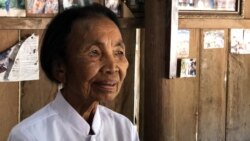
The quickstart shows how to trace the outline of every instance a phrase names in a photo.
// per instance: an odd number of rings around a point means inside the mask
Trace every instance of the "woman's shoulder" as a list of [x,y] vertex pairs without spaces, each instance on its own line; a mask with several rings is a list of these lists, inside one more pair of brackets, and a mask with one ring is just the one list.
[[123,123],[123,124],[125,123],[126,125],[133,126],[132,122],[125,116],[106,107],[101,105],[97,106],[99,107],[100,116],[102,117],[102,120],[112,120],[112,122],[119,123]]
[[26,138],[29,139],[34,137],[30,134],[30,133],[34,131],[34,128],[37,129],[36,127],[44,125],[44,120],[54,115],[55,113],[51,111],[49,105],[46,105],[46,106],[32,114],[32,115],[26,118],[19,123],[13,127],[9,135],[10,140],[14,140],[14,138],[22,138],[22,139]]
[[54,113],[52,109],[51,111],[50,104],[47,104],[47,105],[37,111],[28,117],[26,118],[17,125],[18,126],[22,127],[27,126],[31,126],[29,125],[35,124],[40,121],[42,121],[56,114],[55,111]]
[[139,141],[139,137],[138,136],[137,131],[130,119],[129,119],[125,116],[110,109],[106,107],[102,106],[98,106],[99,108],[100,115],[103,122],[102,124],[106,127],[112,131],[111,129],[114,128],[116,133],[116,134],[120,135],[119,138],[121,139],[135,141]]

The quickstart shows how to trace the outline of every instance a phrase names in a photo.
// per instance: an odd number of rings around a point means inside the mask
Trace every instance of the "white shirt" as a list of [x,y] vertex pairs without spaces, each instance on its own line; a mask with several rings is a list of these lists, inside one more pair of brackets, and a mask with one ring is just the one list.
[[132,124],[129,119],[124,116],[113,111],[100,105],[98,105],[92,124],[92,128],[95,134],[93,135],[89,135],[90,127],[89,125],[77,112],[63,97],[61,93],[59,92],[56,97],[54,101],[53,101],[37,112],[17,125],[12,129],[8,139],[8,141],[139,141],[137,132]]

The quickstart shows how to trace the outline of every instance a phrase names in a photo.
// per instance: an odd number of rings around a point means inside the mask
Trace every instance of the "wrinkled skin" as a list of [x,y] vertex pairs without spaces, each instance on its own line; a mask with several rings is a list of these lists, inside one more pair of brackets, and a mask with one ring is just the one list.
[[100,101],[112,101],[118,94],[122,85],[123,81],[125,77],[128,66],[128,62],[125,53],[125,47],[120,31],[116,25],[110,20],[104,17],[97,18],[92,18],[88,21],[84,21],[78,20],[73,24],[71,32],[68,37],[68,41],[66,57],[67,59],[65,63],[57,67],[56,72],[56,76],[58,80],[65,84],[62,93],[66,100],[88,121],[90,114],[95,112],[96,107]]

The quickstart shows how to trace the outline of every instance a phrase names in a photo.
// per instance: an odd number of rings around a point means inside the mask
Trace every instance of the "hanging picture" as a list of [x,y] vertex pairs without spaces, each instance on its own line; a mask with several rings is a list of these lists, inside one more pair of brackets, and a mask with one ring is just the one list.
[[242,1],[243,0],[178,0],[178,6],[181,13],[191,13],[202,14],[207,13],[214,14],[212,13],[221,14],[229,13],[232,14],[239,14],[240,12],[240,8]]
[[104,0],[104,5],[108,8],[112,10],[118,17],[121,17],[121,5],[120,0]]
[[190,35],[190,31],[188,30],[180,29],[179,31],[178,29],[177,41],[178,39],[177,52],[177,58],[181,58],[188,57],[189,55],[189,45]]
[[60,11],[62,11],[69,8],[73,7],[77,7],[89,5],[93,3],[94,2],[96,1],[94,0],[59,0],[60,2]]
[[224,30],[207,30],[209,31],[204,31],[203,34],[204,49],[220,48],[224,48]]
[[242,54],[250,54],[250,29],[231,29],[231,53]]
[[39,62],[38,49],[38,45],[39,37],[33,34],[24,40],[21,41],[13,46],[2,52],[0,52],[0,82],[17,81],[31,80],[35,80],[39,79]]
[[180,73],[179,75],[181,78],[186,77],[195,77],[197,72],[196,69],[197,71],[196,66],[196,59],[194,58],[186,58],[184,59],[180,59]]
[[58,13],[58,11],[59,5],[58,0],[27,0],[27,7],[26,5],[27,16],[53,16]]
[[25,0],[0,0],[0,16],[3,17],[24,17],[26,16],[25,5]]

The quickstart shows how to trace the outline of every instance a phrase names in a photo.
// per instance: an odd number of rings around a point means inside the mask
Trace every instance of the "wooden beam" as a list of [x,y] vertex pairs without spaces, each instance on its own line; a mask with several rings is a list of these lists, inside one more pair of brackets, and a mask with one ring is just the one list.
[[[250,28],[250,19],[221,19],[216,18],[212,19],[207,19],[197,18],[193,19],[187,18],[180,18],[179,21],[179,28]],[[47,25],[51,20],[51,18],[0,18],[0,29],[45,29]],[[140,19],[130,18],[123,18],[125,19],[120,19],[122,29],[123,28],[142,28],[145,26],[144,22],[146,21],[142,18]]]
[[0,18],[0,29],[45,29],[48,23],[50,22],[51,18]]
[[184,18],[186,19],[179,19],[179,28],[218,28],[216,29],[221,28],[250,28],[250,20],[248,19],[215,19],[204,19],[200,18],[194,19],[188,19]]
[[[41,18],[0,18],[0,30],[3,29],[30,29],[46,29],[47,26],[51,20],[51,18],[45,18],[39,17]],[[144,27],[144,19],[136,18],[138,19],[132,18],[121,18],[123,19],[119,19],[122,28],[131,28]]]
[[174,131],[172,130],[173,124],[173,105],[172,96],[169,91],[170,91],[170,82],[166,78],[166,72],[169,68],[166,67],[169,60],[166,59],[170,53],[169,50],[171,43],[170,44],[171,24],[171,13],[172,3],[177,2],[174,0],[171,1],[167,0],[159,0],[155,1],[145,1],[145,65],[145,83],[144,124],[144,141],[170,141],[172,137]]
[[[20,113],[19,108],[19,86],[18,82],[0,82],[0,108],[1,106],[0,115],[0,141],[6,141],[9,133],[13,126],[17,124],[18,122],[18,118]],[[5,31],[0,31],[0,40],[1,38],[0,47],[0,51],[2,51],[6,49],[16,43],[17,40],[18,42],[18,31],[16,30],[3,30]]]
[[243,3],[243,10],[244,18],[249,19],[250,17],[250,7],[249,9],[250,5],[250,1],[249,0],[245,0]]

